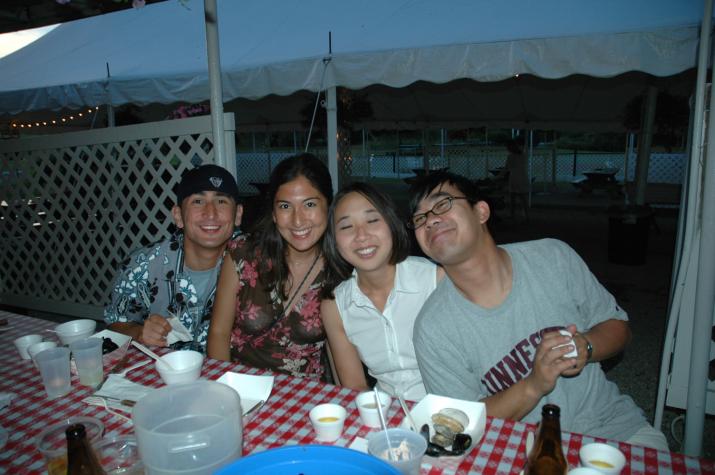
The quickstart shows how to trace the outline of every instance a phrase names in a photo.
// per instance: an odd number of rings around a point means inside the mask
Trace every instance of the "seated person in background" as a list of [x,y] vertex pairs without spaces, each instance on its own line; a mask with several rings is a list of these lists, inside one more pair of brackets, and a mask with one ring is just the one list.
[[172,346],[176,348],[191,348],[204,352],[218,274],[226,244],[240,225],[243,209],[238,202],[238,188],[232,175],[220,166],[209,164],[185,172],[175,189],[176,202],[171,211],[178,231],[170,237],[134,252],[124,261],[114,283],[110,304],[105,307],[104,319],[110,330],[126,334],[145,344],[167,347],[167,336],[172,329],[166,318],[176,315],[195,340],[185,343],[178,342]]
[[379,388],[393,396],[402,395],[407,399],[417,401],[426,394],[419,371],[412,341],[413,325],[420,308],[444,274],[442,269],[424,258],[409,257],[410,239],[403,222],[399,219],[392,200],[384,193],[367,184],[355,183],[338,192],[330,210],[323,250],[328,262],[328,270],[321,308],[321,313],[341,385],[360,390],[368,389],[362,363],[366,365],[370,375],[376,379]]
[[[616,385],[607,379],[598,362],[619,353],[630,339],[627,316],[574,251],[563,242],[549,239],[496,246],[487,227],[490,208],[475,192],[472,184],[460,175],[430,175],[415,184],[411,191],[412,224],[419,244],[425,254],[444,266],[447,275],[424,305],[415,323],[414,340],[419,366],[428,392],[464,399],[485,401],[489,416],[538,423],[542,406],[547,403],[561,406],[561,429],[667,450],[668,446],[662,433],[649,425],[631,398],[620,393]],[[573,335],[573,339],[557,332],[564,328]],[[578,358],[565,357],[576,347]]]
[[207,350],[210,357],[291,374],[319,379],[325,376],[324,352],[325,334],[320,315],[320,295],[324,279],[324,260],[321,250],[322,239],[326,228],[328,208],[332,199],[332,183],[328,168],[312,154],[303,154],[282,160],[272,171],[268,188],[269,205],[252,233],[231,241],[221,272],[209,333]]

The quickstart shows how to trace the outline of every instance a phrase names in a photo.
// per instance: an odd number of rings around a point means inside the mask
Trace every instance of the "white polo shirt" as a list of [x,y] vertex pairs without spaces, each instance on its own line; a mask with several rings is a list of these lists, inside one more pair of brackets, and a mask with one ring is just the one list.
[[418,367],[412,339],[414,322],[423,304],[437,285],[437,266],[425,258],[411,256],[397,265],[394,286],[388,297],[384,310],[381,314],[370,300],[359,288],[356,270],[349,279],[341,283],[334,291],[335,301],[349,341],[356,347],[362,361],[368,368],[368,373],[377,380],[378,388],[394,396],[401,392],[407,400],[418,401],[425,395],[425,390]]

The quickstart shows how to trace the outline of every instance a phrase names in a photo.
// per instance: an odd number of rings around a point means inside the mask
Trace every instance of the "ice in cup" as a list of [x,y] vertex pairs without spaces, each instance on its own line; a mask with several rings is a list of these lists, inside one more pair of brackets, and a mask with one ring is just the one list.
[[29,346],[42,341],[42,336],[38,334],[30,334],[18,338],[13,341],[15,345],[21,358],[27,360],[31,359],[28,350]]
[[47,395],[51,399],[63,396],[69,392],[71,388],[70,363],[70,350],[65,347],[58,347],[42,351],[35,356],[35,360],[38,366]]
[[341,436],[346,416],[346,409],[339,405],[327,403],[329,404],[321,404],[316,406],[310,411],[309,416],[316,433],[316,438],[318,441],[331,442],[335,441]]
[[70,349],[74,358],[77,369],[80,384],[85,386],[96,387],[100,385],[103,379],[102,339],[98,338],[87,338],[70,343]]
[[419,475],[420,471],[421,462],[427,447],[427,440],[419,434],[415,432],[408,430],[396,428],[391,428],[384,431],[383,430],[372,432],[368,437],[368,453],[385,461],[399,471],[404,475]]
[[[381,426],[379,415],[375,398],[375,391],[366,391],[358,395],[355,400],[355,403],[358,409],[362,423],[367,426],[374,428],[380,428]],[[382,411],[386,417],[387,411],[393,399],[386,393],[378,390],[378,397],[382,404]]]

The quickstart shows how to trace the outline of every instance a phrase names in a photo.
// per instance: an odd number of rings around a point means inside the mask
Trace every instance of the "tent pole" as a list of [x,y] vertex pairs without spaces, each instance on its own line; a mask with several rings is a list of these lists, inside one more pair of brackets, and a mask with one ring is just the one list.
[[681,199],[681,212],[679,218],[676,252],[674,261],[668,318],[668,324],[661,367],[655,411],[654,426],[660,430],[662,423],[662,418],[671,370],[670,365],[679,318],[690,318],[690,312],[683,312],[681,307],[682,297],[686,283],[687,263],[690,259],[692,243],[698,241],[694,236],[696,226],[698,197],[700,193],[700,158],[702,154],[702,139],[705,103],[706,78],[710,53],[710,37],[712,10],[712,0],[706,0],[700,33],[696,84],[694,96],[694,104],[691,115],[688,154],[688,164],[684,178],[687,183],[683,188]]
[[635,197],[636,205],[640,206],[645,204],[645,198],[648,175],[649,164],[655,116],[658,88],[652,85],[648,87],[646,99],[645,112],[643,121],[640,145],[638,151],[638,158],[636,166],[636,195]]
[[204,0],[206,36],[207,45],[208,71],[210,90],[210,104],[215,163],[228,170],[235,178],[236,174],[235,156],[231,161],[226,155],[226,147],[224,129],[223,106],[223,98],[221,76],[218,23],[216,0]]
[[[700,456],[702,449],[702,440],[707,398],[708,366],[710,355],[710,343],[712,332],[715,303],[715,248],[712,244],[715,240],[715,147],[708,145],[703,162],[702,192],[700,221],[701,225],[700,248],[700,258],[698,262],[691,350],[684,446],[684,452],[689,455]],[[707,143],[711,145],[715,143],[715,130],[713,126],[712,113],[715,109],[715,97],[711,86],[710,96]],[[712,0],[708,0],[705,9],[706,19],[711,17]]]
[[337,192],[339,188],[338,169],[338,155],[337,136],[338,132],[337,127],[337,114],[336,91],[336,86],[332,86],[326,89],[326,98],[327,126],[328,158],[327,162],[329,171],[332,178],[332,184],[334,192]]

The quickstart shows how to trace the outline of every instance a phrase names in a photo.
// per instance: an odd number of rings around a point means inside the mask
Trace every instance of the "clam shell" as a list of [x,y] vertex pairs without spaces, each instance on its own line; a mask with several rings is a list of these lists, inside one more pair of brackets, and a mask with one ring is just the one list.
[[469,418],[464,412],[458,409],[450,408],[444,408],[437,413],[433,414],[431,418],[436,430],[438,425],[444,426],[450,430],[454,434],[463,432],[469,423]]

